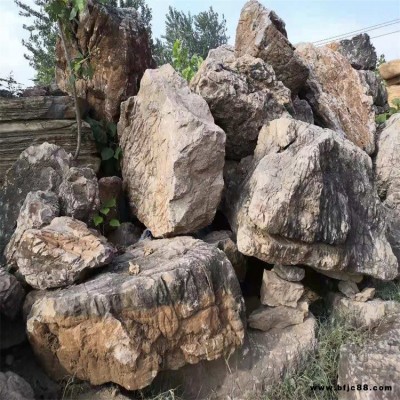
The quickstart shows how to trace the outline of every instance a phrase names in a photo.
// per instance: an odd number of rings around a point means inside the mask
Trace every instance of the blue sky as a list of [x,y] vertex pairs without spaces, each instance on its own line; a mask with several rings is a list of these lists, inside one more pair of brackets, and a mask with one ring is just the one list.
[[[306,41],[311,42],[400,18],[400,0],[354,0],[346,1],[324,0],[260,0],[265,6],[276,11],[279,16],[285,21],[289,38],[293,44]],[[18,16],[18,10],[13,0],[0,0],[0,13],[2,20],[0,27],[0,78],[13,71],[16,80],[24,84],[29,84],[34,75],[34,71],[29,66],[23,55],[24,49],[21,44],[21,39],[27,36],[22,28],[25,18]],[[146,0],[153,11],[153,31],[156,38],[164,33],[164,21],[169,5],[181,10],[197,13],[213,6],[214,10],[224,15],[227,21],[230,43],[234,42],[235,32],[241,9],[246,0]],[[384,53],[387,60],[391,59],[400,58],[400,32],[372,40],[379,54]],[[370,32],[371,37],[394,31],[400,30],[400,23]],[[34,0],[24,0],[30,4]]]

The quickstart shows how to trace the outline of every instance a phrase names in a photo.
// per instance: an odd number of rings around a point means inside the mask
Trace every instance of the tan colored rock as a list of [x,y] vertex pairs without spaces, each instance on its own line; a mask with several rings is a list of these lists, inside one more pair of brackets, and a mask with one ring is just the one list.
[[22,307],[22,303],[24,299],[25,295],[25,291],[22,286],[13,275],[6,271],[4,268],[0,267],[0,313],[12,319],[16,317]]
[[[398,312],[384,320],[377,328],[371,338],[362,344],[345,344],[341,346],[340,350],[338,372],[338,385],[344,385],[345,384],[350,386],[360,384],[367,385],[367,390],[359,391],[338,391],[339,400],[397,400],[399,396],[400,364],[399,365],[400,351],[400,316]],[[392,390],[385,390],[385,386],[390,386]],[[377,390],[373,389],[375,385]]]
[[303,323],[308,314],[308,302],[299,302],[296,308],[284,306],[270,307],[262,307],[254,311],[248,318],[248,323],[251,328],[266,331],[273,329],[282,329],[292,325],[295,325]]
[[154,390],[165,391],[178,386],[184,400],[213,399],[247,400],[265,396],[266,389],[282,382],[282,377],[289,371],[304,367],[304,358],[314,351],[316,344],[315,333],[317,324],[311,315],[302,323],[298,325],[293,325],[283,329],[273,329],[267,332],[249,330],[244,345],[228,358],[209,362],[202,362],[196,365],[188,365],[176,371],[169,371],[162,373],[155,379]]
[[293,266],[287,265],[289,266],[277,264],[273,267],[272,271],[276,273],[279,277],[287,281],[294,282],[298,282],[302,280],[305,276],[305,272],[304,268]]
[[226,159],[240,159],[253,153],[256,146],[258,134],[262,126],[267,122],[284,115],[289,116],[286,109],[291,107],[290,91],[276,77],[272,67],[259,58],[255,58],[246,54],[236,59],[233,47],[225,45],[211,51],[190,83],[192,90],[199,94],[207,101],[216,124],[224,130],[227,136],[226,149]]
[[383,79],[387,80],[395,78],[400,75],[400,59],[396,59],[380,65],[378,69],[380,74]]
[[289,282],[282,279],[273,271],[264,270],[261,292],[261,303],[270,306],[286,306],[296,308],[298,301],[304,292],[304,288],[302,284],[298,283]]
[[215,125],[207,104],[200,96],[191,92],[185,80],[168,64],[156,70],[147,70],[143,77],[138,95],[123,103],[121,107],[121,117],[118,127],[118,133],[124,156],[122,162],[122,173],[132,209],[143,224],[157,237],[193,232],[210,224],[213,219],[220,200],[223,187],[223,176],[225,135],[221,128]]
[[114,249],[98,232],[88,229],[85,223],[68,217],[56,217],[50,224],[41,229],[27,229],[22,235],[14,255],[19,271],[24,277],[28,284],[37,289],[44,289],[67,286],[82,279],[90,270],[106,265],[113,259]]
[[338,285],[338,287],[339,291],[349,298],[354,298],[354,297],[359,291],[358,287],[356,283],[351,281],[340,281]]
[[350,140],[369,154],[373,154],[375,147],[375,134],[376,128],[372,97],[367,95],[367,88],[363,85],[359,75],[351,66],[347,59],[338,52],[326,47],[316,47],[311,44],[302,44],[296,47],[296,54],[308,65],[310,72],[304,91],[305,97],[313,109],[315,119],[318,125],[331,129],[344,135]]
[[387,87],[388,101],[389,105],[396,108],[396,110],[399,105],[394,102],[395,99],[399,100],[400,98],[400,85],[392,85],[394,86],[389,86]]
[[385,82],[387,86],[400,85],[400,75],[399,75],[394,78],[386,80]]
[[207,243],[212,244],[217,247],[225,253],[228,259],[231,263],[240,282],[244,281],[246,275],[247,269],[247,260],[245,256],[239,252],[236,244],[233,240],[233,233],[230,231],[215,231],[208,234],[202,239]]
[[18,375],[10,371],[5,372],[0,372],[0,400],[34,400],[34,393],[30,385],[22,378]]
[[365,288],[360,292],[354,295],[354,300],[360,302],[365,302],[374,298],[375,292],[375,288]]
[[267,9],[256,0],[250,0],[243,6],[236,32],[236,37],[235,48],[237,56],[242,56],[247,54],[257,58],[260,58],[272,66],[278,79],[295,94],[296,94],[306,81],[308,74],[308,68],[294,51],[295,49],[288,40],[284,22],[279,18],[275,12]]
[[[78,16],[79,20],[74,37],[68,40],[67,46],[72,58],[78,56],[78,51],[85,56],[90,53],[90,64],[93,69],[93,76],[89,79],[77,79],[78,96],[86,100],[98,119],[105,119],[117,122],[120,111],[120,103],[138,92],[140,80],[145,70],[154,66],[154,62],[151,55],[148,33],[143,25],[137,12],[132,8],[120,8],[107,6],[97,2],[88,2],[87,9]],[[62,91],[70,92],[69,77],[63,49],[59,40],[56,47],[56,81]]]
[[[172,239],[142,241],[131,247],[101,274],[82,284],[47,294],[33,305],[27,321],[28,336],[35,352],[50,376],[57,379],[70,375],[97,385],[107,382],[114,382],[130,390],[139,389],[149,385],[160,371],[170,369],[175,370],[188,363],[194,364],[204,360],[212,360],[229,355],[244,342],[244,304],[239,285],[231,265],[224,254],[213,246],[189,237],[177,237]],[[137,274],[129,274],[129,265],[138,264],[139,270]]]
[[237,236],[238,249],[243,254],[256,257],[270,264],[295,265],[305,265],[325,271],[336,271],[354,274],[366,274],[385,280],[394,279],[397,275],[398,264],[386,236],[386,218],[385,211],[378,198],[373,180],[372,162],[367,154],[352,143],[335,132],[299,121],[282,118],[271,122],[262,129],[254,156],[246,166],[246,171],[241,173],[240,168],[244,163],[239,164],[237,173],[225,173],[226,186],[222,208]]

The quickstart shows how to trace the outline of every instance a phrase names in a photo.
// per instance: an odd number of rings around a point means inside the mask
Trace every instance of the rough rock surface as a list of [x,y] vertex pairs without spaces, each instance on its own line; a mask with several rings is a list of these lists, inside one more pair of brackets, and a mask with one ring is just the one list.
[[226,132],[226,158],[231,159],[240,159],[253,153],[256,145],[259,131],[266,122],[288,114],[285,107],[291,108],[290,92],[281,82],[276,79],[274,71],[272,67],[259,58],[255,58],[249,55],[245,55],[239,58],[234,57],[234,49],[230,46],[225,45],[211,51],[190,84],[192,90],[199,94],[207,101],[216,124]]
[[[87,100],[90,107],[95,113],[97,118],[117,121],[120,110],[120,103],[138,92],[140,80],[145,70],[154,66],[151,54],[149,39],[147,32],[140,20],[137,12],[132,8],[120,8],[103,5],[95,2],[89,2],[88,8],[79,16],[79,22],[74,38],[67,43],[71,57],[77,56],[78,50],[85,55],[90,51],[90,62],[94,72],[91,79],[77,79],[78,96]],[[56,70],[56,82],[63,91],[69,91],[70,89],[64,52],[59,40],[55,51],[57,57]]]
[[379,66],[379,72],[382,78],[386,80],[394,79],[395,78],[400,75],[400,59],[397,59],[383,64]]
[[71,164],[71,156],[61,148],[55,145],[47,143],[44,143],[38,146],[32,146],[23,151],[18,159],[8,171],[5,177],[4,185],[0,189],[0,258],[14,230],[20,210],[27,195],[31,191],[35,191],[39,190],[56,192],[63,179],[64,174],[68,171]]
[[4,254],[8,264],[10,266],[15,264],[14,255],[23,233],[28,229],[39,229],[49,224],[54,218],[59,216],[59,201],[58,197],[55,193],[48,191],[37,191],[28,193],[22,206],[17,221],[17,226],[7,246]]
[[375,146],[375,133],[376,129],[372,98],[366,94],[367,89],[363,86],[357,71],[353,69],[347,59],[337,52],[326,47],[316,47],[310,44],[302,44],[296,47],[296,52],[309,67],[310,73],[305,87],[302,91],[302,97],[306,99],[313,109],[315,119],[318,125],[343,133],[347,138],[370,154],[374,152]]
[[388,106],[388,95],[387,90],[382,79],[373,71],[360,70],[358,73],[361,79],[362,84],[366,87],[366,95],[373,97],[373,102],[375,109],[376,115],[386,111]]
[[346,39],[328,45],[326,46],[342,54],[349,61],[353,68],[360,70],[375,70],[377,61],[377,55],[374,47],[370,40],[369,34],[362,33],[357,35],[350,39]]
[[10,371],[5,372],[0,372],[0,400],[34,400],[34,393],[30,385],[22,378],[16,374]]
[[400,363],[399,365],[400,351],[400,316],[398,312],[388,318],[378,326],[372,338],[366,343],[362,345],[352,344],[346,344],[341,346],[340,351],[338,371],[338,385],[348,384],[346,385],[368,384],[368,388],[384,386],[391,386],[392,390],[386,390],[344,391],[339,392],[339,400],[357,400],[362,398],[364,400],[395,400],[399,398]]
[[314,117],[312,109],[309,103],[305,100],[298,97],[296,97],[293,101],[293,107],[294,111],[293,116],[296,119],[313,124],[314,124]]
[[247,268],[247,261],[245,256],[239,252],[236,244],[233,239],[233,233],[230,231],[215,231],[208,234],[202,239],[207,243],[212,244],[217,247],[225,253],[228,259],[231,263],[233,267],[238,278],[239,282],[241,282],[245,279]]
[[12,319],[17,315],[21,308],[25,296],[25,292],[22,286],[13,275],[6,271],[4,268],[0,267],[0,313]]
[[370,275],[387,281],[397,276],[397,261],[386,238],[386,224],[384,210],[377,195],[373,180],[372,161],[366,153],[335,132],[299,121],[282,118],[274,121],[262,129],[254,157],[247,166],[247,173],[235,175],[245,177],[241,184],[229,181],[229,173],[225,175],[227,181],[223,208],[237,234],[238,250],[246,255],[253,256],[272,264],[295,265],[306,265],[322,270],[331,270]]
[[357,301],[361,302],[365,302],[374,298],[375,292],[375,288],[364,288],[362,291],[354,295],[354,300]]
[[107,237],[109,241],[119,248],[125,248],[133,245],[138,242],[141,237],[142,233],[142,229],[129,222],[124,222],[116,229],[110,233]]
[[338,285],[338,287],[339,291],[349,298],[353,298],[359,291],[358,287],[356,283],[351,281],[340,281]]
[[315,336],[316,325],[314,317],[310,316],[301,324],[288,327],[284,329],[273,329],[267,332],[253,331],[249,330],[244,345],[228,358],[186,366],[177,371],[167,371],[156,378],[155,387],[165,391],[173,387],[179,387],[183,393],[182,397],[186,400],[221,399],[232,399],[236,400],[253,399],[258,395],[265,396],[265,389],[281,382],[287,371],[298,368],[304,364],[304,358],[313,350],[316,343]]
[[388,213],[388,238],[394,253],[400,262],[400,114],[394,114],[386,123],[384,128],[379,136],[377,145],[378,149],[375,160],[376,180],[379,196],[383,201]]
[[296,308],[299,298],[304,294],[304,289],[303,285],[299,283],[289,282],[280,278],[275,272],[266,270],[264,272],[260,295],[262,304],[270,306],[286,306]]
[[400,85],[394,85],[392,86],[388,86],[387,89],[388,99],[388,103],[392,106],[396,108],[398,107],[398,103],[395,102],[396,99],[396,102],[399,98],[400,100]]
[[61,215],[68,216],[87,222],[88,222],[96,211],[100,208],[99,187],[95,172],[90,168],[84,168],[72,167],[65,175],[59,189],[59,195],[61,211]]
[[306,81],[308,74],[308,68],[294,51],[295,49],[288,40],[284,22],[278,17],[274,11],[269,10],[264,7],[256,0],[249,0],[243,7],[241,13],[239,22],[236,33],[236,40],[235,47],[236,53],[239,57],[247,54],[257,58],[260,58],[272,66],[278,79],[282,81],[285,86],[291,90],[293,95],[296,94]]
[[82,279],[90,270],[106,265],[114,258],[114,248],[100,235],[96,231],[88,229],[85,223],[68,217],[56,217],[49,225],[39,229],[27,229],[22,235],[14,255],[19,271],[24,277],[28,284],[37,289],[44,289],[67,286]]
[[293,266],[287,265],[289,266],[283,265],[278,264],[273,267],[272,271],[276,273],[279,277],[287,281],[294,282],[298,282],[302,280],[305,276],[305,272],[304,268]]
[[[141,241],[117,259],[106,272],[82,284],[56,292],[49,293],[34,304],[28,317],[27,326],[28,335],[35,352],[51,376],[61,378],[68,374],[96,385],[106,382],[114,382],[130,390],[142,388],[150,384],[159,371],[179,368],[188,363],[195,364],[202,360],[213,360],[229,354],[244,342],[244,304],[237,279],[231,265],[223,253],[211,245],[189,237],[177,237],[172,239]],[[133,264],[137,268],[132,271]]]
[[248,321],[250,327],[257,330],[268,331],[272,329],[282,329],[288,326],[295,325],[303,323],[308,314],[308,303],[304,301],[299,303],[296,308],[284,306],[270,307],[262,307],[256,310],[249,316]]
[[204,99],[191,91],[182,77],[168,64],[156,70],[147,70],[142,79],[139,93],[121,105],[121,117],[118,127],[118,133],[124,156],[122,162],[122,173],[132,209],[139,219],[156,237],[193,232],[211,223],[219,203],[223,187],[223,179],[222,175],[225,151],[225,134],[215,123]]

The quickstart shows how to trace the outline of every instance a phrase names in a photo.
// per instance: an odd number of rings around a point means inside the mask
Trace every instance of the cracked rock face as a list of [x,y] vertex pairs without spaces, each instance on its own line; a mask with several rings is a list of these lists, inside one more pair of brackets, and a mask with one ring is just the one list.
[[199,94],[207,101],[216,124],[224,130],[227,136],[226,149],[226,158],[231,159],[240,159],[253,153],[256,145],[259,131],[266,122],[288,114],[284,105],[291,107],[290,91],[276,78],[273,68],[261,59],[246,55],[236,58],[233,47],[225,45],[211,51],[190,84],[192,90]]
[[20,239],[14,254],[14,258],[20,272],[24,277],[27,283],[36,289],[46,289],[66,286],[81,280],[88,271],[106,265],[111,262],[114,256],[114,248],[96,231],[88,229],[85,223],[68,217],[56,217],[49,225],[39,229],[26,229]]
[[296,52],[309,67],[310,73],[304,89],[302,91],[302,96],[306,99],[313,109],[315,120],[319,125],[342,133],[350,140],[369,154],[373,154],[375,147],[375,138],[376,124],[372,97],[367,95],[367,89],[363,84],[357,71],[353,69],[347,59],[338,52],[326,47],[316,47],[311,44],[301,44],[296,48]]
[[375,162],[376,176],[376,181],[379,195],[383,202],[388,214],[388,238],[392,246],[393,251],[400,262],[400,114],[395,114],[386,122],[385,127],[379,136],[378,143],[378,149]]
[[238,248],[243,254],[256,257],[271,264],[296,265],[307,265],[318,269],[371,275],[380,279],[389,280],[397,276],[397,262],[386,236],[386,215],[377,195],[373,182],[372,162],[366,153],[335,132],[299,121],[282,118],[270,123],[261,130],[254,158],[248,162],[247,173],[241,172],[243,182],[229,181],[230,173],[226,174],[227,184],[223,208],[237,234]]
[[243,6],[240,17],[239,23],[237,27],[235,48],[237,56],[241,56],[247,54],[257,58],[260,58],[272,66],[278,79],[282,81],[285,86],[291,90],[293,95],[297,94],[299,90],[306,81],[308,74],[308,69],[306,65],[295,52],[295,49],[288,40],[284,22],[278,17],[274,11],[269,10],[264,7],[256,0],[250,0]]
[[[147,68],[151,68],[155,65],[151,55],[148,33],[143,25],[137,12],[132,8],[120,8],[108,6],[93,2],[89,2],[87,9],[78,16],[80,20],[73,40],[69,40],[67,45],[72,58],[78,56],[78,51],[85,55],[90,51],[90,63],[94,71],[92,79],[78,79],[76,83],[79,97],[86,99],[90,107],[95,113],[97,119],[106,119],[110,121],[118,121],[120,110],[120,103],[138,92],[140,79]],[[56,47],[56,81],[62,91],[70,91],[68,68],[61,43],[59,40]]]
[[107,382],[114,382],[130,390],[140,389],[150,384],[159,371],[179,368],[188,363],[195,364],[202,360],[213,360],[229,354],[244,342],[244,303],[237,279],[231,265],[223,253],[213,246],[189,237],[177,237],[172,239],[142,241],[131,247],[110,266],[107,271],[84,283],[67,289],[49,293],[35,302],[28,317],[27,328],[29,339],[34,350],[49,374],[57,379],[69,374],[97,385]]
[[387,110],[388,105],[388,96],[387,92],[386,87],[382,78],[373,71],[369,71],[359,70],[358,73],[362,83],[365,86],[367,95],[371,96],[373,98],[373,102],[376,114],[379,114]]
[[155,237],[160,237],[193,232],[212,223],[219,202],[223,187],[223,170],[225,150],[225,132],[215,124],[205,100],[190,90],[183,78],[168,64],[156,70],[147,70],[143,77],[139,93],[121,105],[121,117],[118,127],[120,145],[123,151],[122,172],[132,210]]
[[371,42],[368,34],[363,33],[358,35],[357,35],[350,39],[346,39],[328,45],[326,46],[342,54],[350,63],[354,69],[361,70],[375,70],[377,61],[377,56],[375,48]]
[[12,319],[17,315],[21,308],[25,296],[25,292],[22,286],[12,274],[8,273],[5,269],[0,267],[0,313]]

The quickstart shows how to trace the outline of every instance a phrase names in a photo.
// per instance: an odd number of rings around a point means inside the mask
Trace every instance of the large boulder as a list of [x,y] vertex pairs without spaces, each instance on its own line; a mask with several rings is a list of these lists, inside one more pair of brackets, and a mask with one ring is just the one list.
[[388,238],[392,246],[394,253],[400,262],[400,114],[394,114],[386,123],[384,128],[379,136],[377,145],[378,149],[375,160],[376,178],[377,187],[379,195],[383,202],[387,210],[389,216],[388,221]]
[[150,240],[142,241],[131,247],[122,255],[103,273],[82,284],[41,296],[33,305],[27,320],[27,332],[33,349],[49,374],[57,379],[72,375],[96,385],[106,382],[114,382],[130,390],[142,388],[150,384],[159,371],[179,368],[188,363],[195,364],[202,360],[213,360],[230,354],[244,342],[244,303],[237,279],[231,265],[223,253],[213,246],[189,237],[177,237],[172,239]]
[[[90,64],[93,70],[93,75],[88,79],[81,78],[76,81],[78,96],[86,100],[98,119],[118,120],[120,109],[120,103],[138,92],[140,80],[145,70],[154,66],[154,62],[151,55],[149,35],[135,9],[131,8],[118,8],[104,5],[97,2],[88,2],[87,10],[79,14],[79,20],[75,34],[68,40],[67,47],[72,58],[77,57],[79,54],[90,57]],[[63,48],[60,39],[56,47],[56,79],[59,86],[63,91],[70,92],[69,76]]]
[[400,76],[400,59],[396,59],[386,63],[381,64],[379,67],[379,72],[381,76],[384,80],[390,80]]
[[260,59],[247,55],[236,58],[232,47],[225,45],[210,51],[208,56],[191,82],[191,88],[207,101],[216,124],[223,128],[227,136],[226,143],[226,158],[231,159],[240,159],[253,153],[256,145],[259,132],[264,123],[288,114],[285,108],[291,106],[290,92],[281,82],[277,80],[273,68]]
[[0,400],[34,400],[34,393],[30,385],[22,378],[18,375],[10,371],[5,372],[0,372]]
[[341,53],[350,63],[354,69],[361,70],[375,70],[377,61],[377,55],[374,47],[370,40],[370,36],[366,33],[362,33],[357,35],[350,39],[346,39],[336,42],[327,45],[328,47]]
[[295,52],[295,49],[288,40],[284,22],[279,18],[275,12],[267,9],[256,0],[250,0],[243,6],[240,17],[239,23],[237,27],[235,48],[237,56],[242,56],[247,54],[257,58],[260,58],[272,66],[278,79],[282,81],[285,86],[291,90],[293,95],[296,94],[305,82],[308,76],[308,68]]
[[31,146],[22,152],[18,159],[6,173],[4,185],[0,189],[0,261],[5,247],[13,234],[19,214],[21,208],[28,193],[37,190],[57,192],[65,174],[70,168],[72,161],[72,156],[58,146],[46,142],[38,146]]
[[22,286],[13,275],[8,272],[3,268],[0,267],[0,313],[3,315],[12,319],[17,315],[22,307],[22,303],[25,296],[25,292]]
[[315,335],[317,325],[314,317],[310,316],[302,323],[281,329],[272,329],[267,332],[249,330],[244,345],[228,358],[209,362],[204,361],[196,365],[188,365],[177,371],[168,371],[160,375],[155,381],[155,388],[163,390],[178,387],[184,400],[226,399],[239,400],[263,398],[267,389],[282,382],[287,374],[303,366],[306,358],[314,350],[316,343]]
[[363,85],[366,89],[366,94],[372,97],[376,115],[377,114],[380,114],[388,110],[388,95],[386,87],[381,77],[373,71],[365,70],[359,70],[358,73],[360,78]]
[[345,344],[341,346],[340,350],[338,372],[338,384],[342,386],[346,385],[350,386],[355,385],[362,384],[363,391],[347,390],[338,391],[339,400],[354,400],[362,398],[368,400],[395,400],[399,398],[399,392],[400,368],[399,364],[400,352],[400,315],[398,311],[380,323],[372,336],[366,343],[361,344]]
[[58,217],[53,219],[49,225],[39,229],[28,229],[24,231],[14,252],[14,258],[19,272],[25,279],[28,284],[37,289],[46,289],[67,286],[79,281],[92,270],[106,265],[112,261],[114,254],[114,248],[96,231],[88,229],[85,223],[68,217]]
[[296,47],[296,54],[309,66],[310,74],[301,95],[308,101],[313,110],[316,123],[321,126],[343,133],[346,137],[369,154],[373,154],[375,147],[375,133],[376,129],[372,98],[366,94],[367,90],[363,85],[357,71],[353,69],[347,59],[339,53],[327,47],[316,47],[311,44],[302,44]]
[[239,251],[248,256],[253,256],[272,264],[294,265],[301,264],[328,271],[340,271],[369,275],[389,281],[397,276],[397,261],[386,238],[386,223],[384,210],[377,195],[373,180],[372,162],[368,155],[338,133],[299,121],[282,118],[271,122],[261,130],[255,154],[247,167],[247,173],[235,174],[244,177],[242,182],[230,182],[231,173],[226,175],[227,183],[223,207],[232,225],[237,232],[237,240]]
[[223,184],[222,172],[224,163],[225,147],[225,135],[222,129],[215,125],[207,104],[200,96],[190,91],[186,81],[168,64],[156,70],[147,70],[143,77],[138,95],[121,104],[121,118],[118,125],[118,132],[120,143],[124,156],[122,160],[122,173],[132,209],[139,219],[157,237],[193,232],[210,224],[213,219],[220,200]]

